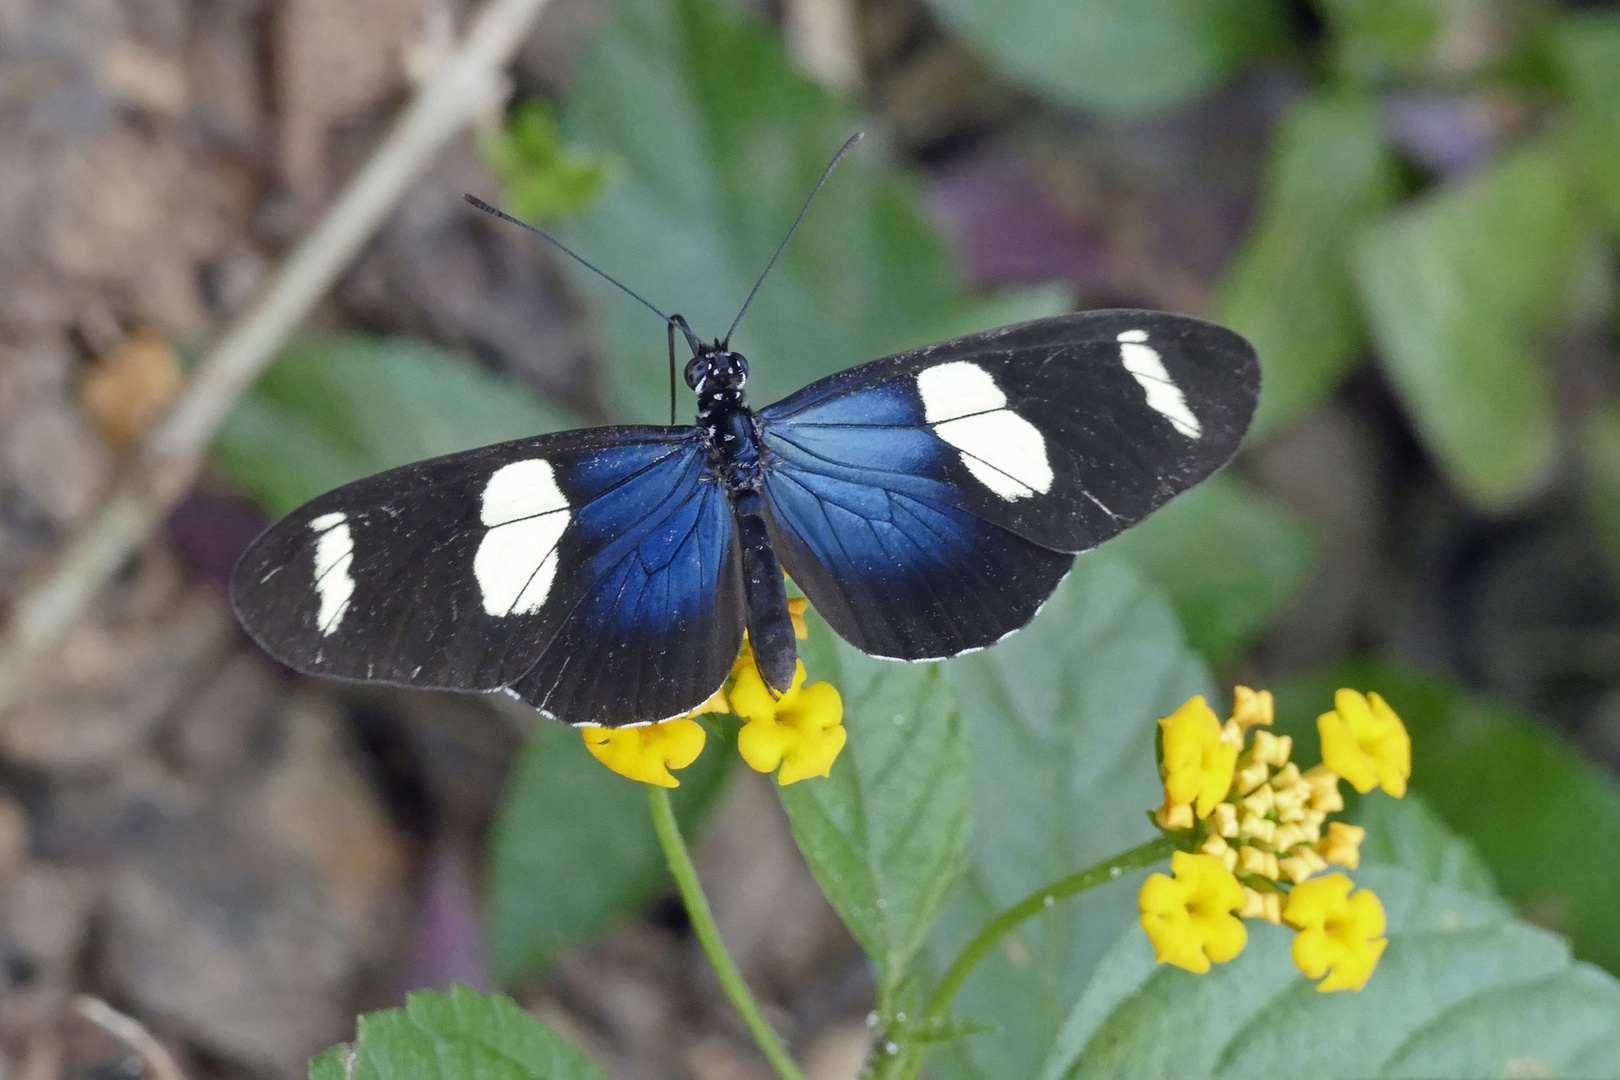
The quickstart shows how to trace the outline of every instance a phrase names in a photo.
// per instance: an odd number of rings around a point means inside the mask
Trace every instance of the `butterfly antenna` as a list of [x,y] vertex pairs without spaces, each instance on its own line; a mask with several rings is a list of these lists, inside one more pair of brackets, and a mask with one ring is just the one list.
[[720,344],[722,349],[729,347],[729,340],[754,299],[768,274],[803,220],[812,202],[838,166],[864,136],[864,132],[858,132],[846,142],[827,166],[791,227],[755,284]]
[[701,343],[686,324],[684,319],[671,318],[627,286],[580,256],[558,240],[542,230],[503,212],[471,194],[463,194],[464,200],[476,208],[537,235],[586,268],[618,288],[653,312],[672,329],[681,329],[694,353],[700,351]]

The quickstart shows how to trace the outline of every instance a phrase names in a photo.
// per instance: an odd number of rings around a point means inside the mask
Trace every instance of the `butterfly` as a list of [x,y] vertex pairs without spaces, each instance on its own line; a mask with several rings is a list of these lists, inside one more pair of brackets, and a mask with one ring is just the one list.
[[602,427],[535,436],[395,468],[317,497],[269,528],[249,546],[232,575],[231,602],[244,628],[269,654],[304,674],[458,691],[503,691],[568,724],[626,727],[682,716],[707,700],[728,678],[746,633],[761,677],[777,693],[789,689],[797,660],[783,576],[784,569],[834,631],[859,650],[888,660],[933,661],[988,647],[1030,622],[1082,553],[1130,527],[1225,464],[1236,451],[1256,408],[1261,374],[1253,347],[1237,333],[1195,318],[1153,311],[1111,310],[1071,314],[995,329],[878,359],[813,383],[756,413],[745,403],[748,361],[723,339],[701,342],[678,316],[668,318],[672,371],[676,328],[687,336],[686,383],[699,401],[694,425]]

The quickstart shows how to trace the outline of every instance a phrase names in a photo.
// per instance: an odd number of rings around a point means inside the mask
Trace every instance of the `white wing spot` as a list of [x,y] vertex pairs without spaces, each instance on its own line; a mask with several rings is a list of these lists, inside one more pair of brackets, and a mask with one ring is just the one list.
[[1007,407],[1006,395],[980,365],[965,361],[952,361],[920,372],[916,378],[925,418],[939,438],[959,450],[961,459],[972,475],[1003,500],[1011,501],[1049,492],[1054,478],[1041,432],[1034,425]]
[[482,497],[480,512],[481,522],[489,527],[476,552],[473,566],[485,612],[495,616],[533,614],[544,604],[557,571],[557,547],[570,519],[567,501],[557,484],[552,464],[542,459],[532,459],[504,465],[490,477]]
[[1195,439],[1201,436],[1201,423],[1189,408],[1181,390],[1170,377],[1158,352],[1146,343],[1147,331],[1136,329],[1121,332],[1117,335],[1123,365],[1145,392],[1148,406],[1161,414],[1184,436]]
[[314,585],[318,598],[317,626],[323,636],[328,636],[338,628],[349,606],[356,585],[350,572],[353,559],[353,541],[346,515],[340,512],[331,512],[311,520],[308,527],[317,535],[314,556]]

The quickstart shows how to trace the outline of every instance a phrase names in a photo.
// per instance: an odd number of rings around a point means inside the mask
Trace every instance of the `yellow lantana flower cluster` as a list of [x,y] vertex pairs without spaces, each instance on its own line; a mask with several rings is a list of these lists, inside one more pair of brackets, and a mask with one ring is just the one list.
[[1324,761],[1303,772],[1291,761],[1292,739],[1271,733],[1274,705],[1271,693],[1238,686],[1231,716],[1223,725],[1200,696],[1159,722],[1165,802],[1153,815],[1158,825],[1187,846],[1172,857],[1172,876],[1152,875],[1138,896],[1142,924],[1160,960],[1200,973],[1239,954],[1247,940],[1242,918],[1256,918],[1296,929],[1293,960],[1321,991],[1362,989],[1386,946],[1384,911],[1375,894],[1365,890],[1351,896],[1352,882],[1341,873],[1318,877],[1331,864],[1356,869],[1363,829],[1327,818],[1345,807],[1338,786],[1341,777],[1363,794],[1377,787],[1401,798],[1411,769],[1411,743],[1399,718],[1381,697],[1344,689],[1337,692],[1334,710],[1318,718]]
[[[777,772],[779,784],[786,785],[817,776],[826,777],[848,738],[842,725],[843,703],[835,687],[823,681],[806,685],[806,667],[799,661],[791,687],[779,697],[774,697],[761,678],[746,640],[727,681],[710,699],[685,717],[634,728],[582,728],[584,740],[591,753],[608,768],[637,781],[673,788],[680,784],[671,773],[695,762],[706,742],[705,729],[692,718],[704,714],[737,714],[745,721],[738,735],[738,749],[745,761],[758,772]],[[803,616],[809,601],[798,597],[788,601],[795,635],[800,641],[809,638]]]

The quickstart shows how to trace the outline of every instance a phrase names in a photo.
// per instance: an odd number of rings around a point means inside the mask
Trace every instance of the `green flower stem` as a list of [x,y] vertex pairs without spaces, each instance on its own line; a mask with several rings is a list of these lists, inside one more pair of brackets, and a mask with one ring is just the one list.
[[1051,883],[1003,911],[988,923],[962,951],[939,982],[924,1011],[924,1020],[938,1020],[946,1015],[953,999],[974,968],[1008,935],[1022,924],[1060,902],[1166,858],[1179,849],[1177,838],[1162,836],[1132,849]]
[[728,997],[741,1016],[760,1049],[782,1080],[805,1080],[781,1040],[762,1013],[724,945],[675,818],[667,789],[647,784],[652,820],[662,848],[698,940],[711,962]]

